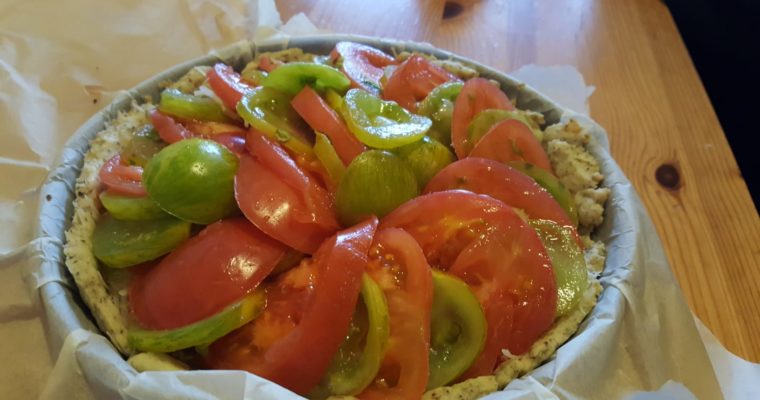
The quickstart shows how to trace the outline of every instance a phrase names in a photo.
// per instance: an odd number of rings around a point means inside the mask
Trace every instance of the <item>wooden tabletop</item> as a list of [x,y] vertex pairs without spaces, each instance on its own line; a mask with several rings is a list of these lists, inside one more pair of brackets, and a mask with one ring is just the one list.
[[608,131],[614,157],[635,186],[655,224],[672,267],[692,309],[730,351],[750,361],[760,362],[760,220],[725,136],[668,9],[661,1],[545,0],[395,0],[373,1],[334,0],[277,0],[283,21],[302,11],[319,27],[332,31],[424,41],[508,72],[526,64],[551,65],[574,65],[596,89],[590,101],[591,116]]

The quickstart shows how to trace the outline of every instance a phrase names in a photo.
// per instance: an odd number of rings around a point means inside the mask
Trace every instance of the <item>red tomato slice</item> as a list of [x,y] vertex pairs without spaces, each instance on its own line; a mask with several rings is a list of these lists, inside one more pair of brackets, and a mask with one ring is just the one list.
[[430,344],[430,322],[433,291],[431,270],[422,251],[411,236],[402,229],[390,228],[378,232],[375,238],[375,243],[370,253],[372,258],[366,270],[383,290],[387,300],[390,317],[390,332],[389,343],[379,372],[374,382],[363,391],[358,397],[362,399],[409,399],[420,398],[425,391],[429,372],[428,355]]
[[217,63],[207,74],[208,82],[215,94],[220,98],[227,108],[234,111],[238,103],[244,94],[253,89],[251,86],[240,80],[240,75],[233,70],[232,67],[222,63]]
[[99,171],[99,179],[107,187],[109,191],[115,194],[138,197],[147,196],[147,192],[141,182],[143,170],[141,166],[132,166],[122,165],[120,155],[117,155],[106,161]]
[[474,78],[466,81],[455,102],[452,118],[452,144],[455,150],[457,156],[461,159],[468,155],[473,144],[468,142],[467,131],[467,126],[474,117],[483,110],[490,109],[514,110],[514,107],[506,95],[496,86],[488,80],[484,78]]
[[430,265],[458,276],[470,285],[484,308],[488,327],[485,349],[479,358],[465,374],[465,378],[491,374],[502,357],[502,349],[507,349],[514,354],[521,354],[550,327],[554,319],[557,293],[554,273],[542,242],[534,230],[522,220],[512,208],[493,198],[464,191],[446,191],[427,194],[405,203],[383,219],[380,228],[399,227],[410,233],[420,245]]
[[[287,184],[297,191],[302,194],[303,201],[311,215],[309,219],[325,227],[332,227],[335,222],[334,215],[332,211],[332,200],[327,192],[317,182],[304,172],[304,168],[300,167],[297,161],[292,158],[283,148],[266,137],[255,132],[251,132],[248,136],[246,142],[246,147],[260,162],[278,175]],[[337,225],[334,226],[337,231]]]
[[245,137],[241,135],[233,133],[220,133],[215,135],[207,136],[203,137],[214,141],[224,146],[228,149],[235,154],[239,156],[245,151],[245,147],[246,141]]
[[323,164],[313,155],[299,154],[295,156],[295,163],[306,173],[311,177],[312,177],[318,182],[319,186],[325,188],[332,196],[337,189],[338,182],[335,182],[330,176]]
[[262,56],[259,60],[259,69],[260,69],[268,73],[271,72],[278,67],[284,63],[278,60],[274,60],[268,56]]
[[422,100],[435,88],[444,82],[459,80],[459,78],[439,67],[433,64],[425,58],[414,53],[396,69],[387,82],[383,90],[383,98],[387,100],[392,100],[408,110],[414,112],[417,107],[417,102]]
[[171,144],[194,136],[189,130],[177,122],[171,117],[155,109],[150,114],[151,121],[159,136],[163,140],[167,143]]
[[522,161],[530,163],[548,171],[552,171],[551,163],[541,144],[526,125],[518,120],[511,119],[502,121],[492,126],[489,130],[475,145],[469,155],[471,157],[480,157],[507,163],[513,161]]
[[530,219],[546,219],[554,221],[561,225],[573,227],[572,221],[559,204],[548,192],[531,178],[515,169],[495,161],[483,158],[469,157],[450,164],[436,174],[427,185],[424,192],[428,193],[456,189],[460,189],[488,195],[509,205],[524,210]]
[[130,283],[129,300],[132,312],[141,326],[148,329],[172,329],[187,325],[213,315],[251,291],[270,273],[284,255],[287,248],[263,233],[242,217],[219,221],[207,227],[169,254],[154,267],[137,274]]
[[312,254],[327,237],[338,230],[339,226],[335,218],[329,194],[301,171],[292,159],[280,148],[268,142],[259,135],[251,135],[256,139],[247,141],[250,151],[253,142],[255,158],[246,154],[242,155],[235,181],[235,196],[238,204],[245,216],[264,232],[299,251]]
[[350,42],[338,42],[331,54],[331,60],[334,62],[341,58],[343,58],[342,69],[352,82],[352,86],[356,88],[361,88],[373,94],[379,94],[382,86],[380,81],[384,74],[383,67],[397,64],[395,58],[375,48],[366,45]]
[[[377,219],[373,218],[355,226],[339,232],[323,243],[312,260],[283,275],[274,286],[272,301],[263,315],[253,322],[219,340],[210,346],[206,362],[214,368],[243,369],[264,377],[300,394],[306,394],[319,383],[339,347],[346,337],[359,295],[362,275],[367,264],[368,254],[377,224]],[[293,298],[304,307],[301,312],[283,303],[289,298]],[[305,296],[299,295],[298,291],[308,291]],[[309,273],[309,262],[314,274]]]
[[151,119],[153,124],[161,139],[170,144],[185,139],[195,137],[199,137],[215,141],[227,147],[229,150],[238,155],[242,153],[245,145],[244,135],[248,132],[236,125],[229,124],[210,121],[202,121],[186,120],[180,121],[157,110],[151,111]]
[[348,165],[355,157],[363,152],[366,148],[348,129],[345,124],[336,112],[331,108],[327,104],[308,84],[301,92],[292,99],[291,104],[297,113],[308,123],[311,128],[328,136],[329,139],[344,164]]

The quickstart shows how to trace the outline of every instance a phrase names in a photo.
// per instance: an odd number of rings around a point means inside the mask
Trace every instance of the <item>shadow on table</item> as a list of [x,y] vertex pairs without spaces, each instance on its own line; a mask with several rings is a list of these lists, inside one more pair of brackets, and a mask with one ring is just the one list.
[[757,108],[760,103],[760,63],[757,58],[760,53],[758,26],[760,19],[760,3],[755,0],[664,0],[671,12],[705,87],[736,158],[743,176],[749,188],[756,207],[760,200],[760,165],[757,160],[757,139],[760,135]]

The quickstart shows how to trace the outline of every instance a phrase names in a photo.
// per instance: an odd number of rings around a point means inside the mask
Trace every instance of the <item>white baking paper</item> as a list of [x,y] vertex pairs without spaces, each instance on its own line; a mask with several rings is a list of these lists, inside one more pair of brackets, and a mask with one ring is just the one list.
[[[125,104],[124,90],[173,65],[204,54],[250,58],[247,42],[219,52],[213,50],[246,38],[274,38],[286,43],[289,36],[312,34],[316,27],[302,14],[283,24],[272,1],[191,0],[174,2],[126,1],[120,3],[74,0],[65,2],[16,0],[0,3],[0,118],[4,123],[0,128],[0,221],[4,227],[0,242],[0,338],[0,352],[14,367],[0,369],[0,398],[87,398],[160,398],[170,394],[188,398],[288,398],[288,391],[244,372],[198,371],[179,373],[137,373],[123,361],[71,299],[72,284],[61,269],[60,228],[65,225],[66,203],[57,197],[73,192],[73,181],[88,139],[79,136],[61,152],[62,146],[80,124],[114,98]],[[701,398],[721,397],[707,355],[662,252],[661,244],[632,187],[607,154],[606,134],[587,119],[600,145],[598,149],[615,194],[609,212],[621,217],[618,226],[605,225],[602,235],[609,239],[611,256],[602,302],[582,326],[578,336],[559,350],[554,360],[488,398],[616,398],[652,394],[692,394]],[[552,93],[565,107],[584,113],[588,89],[581,81],[561,81],[574,73],[572,67],[560,67],[561,79],[554,70],[537,68],[517,72],[532,85],[548,91],[563,87],[563,94]],[[553,119],[562,117],[554,105],[540,101],[525,92],[521,104],[545,112]],[[41,196],[43,207],[34,233],[37,194]],[[92,121],[82,131],[96,131],[98,123]],[[37,189],[49,172],[50,176],[41,192]],[[31,296],[26,296],[21,274]]]

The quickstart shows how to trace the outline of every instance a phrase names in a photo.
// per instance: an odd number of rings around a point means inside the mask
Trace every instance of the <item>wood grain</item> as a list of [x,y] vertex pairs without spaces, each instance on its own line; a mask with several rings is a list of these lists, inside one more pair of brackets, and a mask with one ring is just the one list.
[[[760,357],[760,220],[727,141],[666,5],[656,0],[616,2],[597,0],[541,1],[519,0],[451,0],[448,8],[443,0],[392,0],[365,2],[346,0],[278,0],[278,6],[284,20],[302,11],[320,28],[333,31],[424,41],[508,72],[526,64],[552,65],[567,64],[576,66],[596,91],[590,101],[592,117],[608,130],[613,155],[635,187],[653,219],[671,265],[693,311],[732,353],[758,363]],[[656,170],[667,172],[664,186],[656,180]]]

